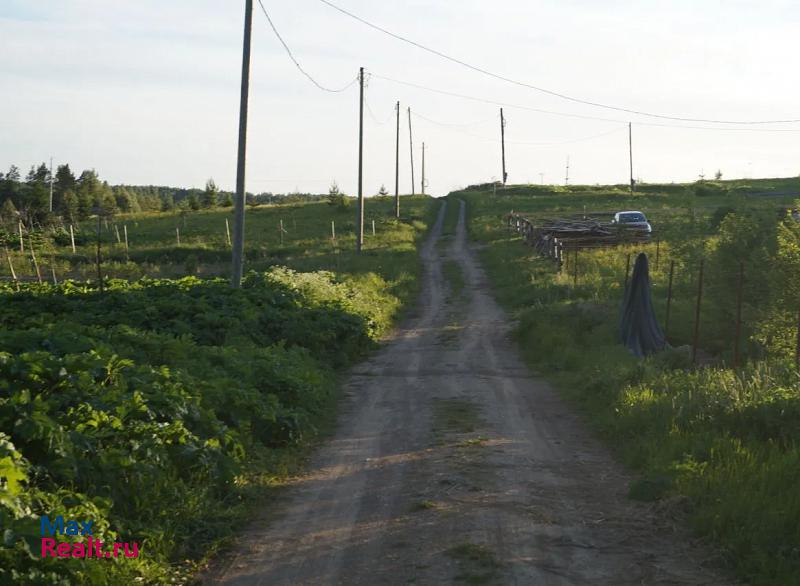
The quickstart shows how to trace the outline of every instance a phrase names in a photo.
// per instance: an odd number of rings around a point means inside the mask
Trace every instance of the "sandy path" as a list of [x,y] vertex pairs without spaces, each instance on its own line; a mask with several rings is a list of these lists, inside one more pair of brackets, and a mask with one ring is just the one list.
[[[439,246],[444,208],[422,251],[424,270],[423,292],[415,314],[389,344],[352,372],[347,381],[345,405],[334,437],[315,453],[308,475],[289,490],[272,515],[246,533],[237,549],[215,569],[209,583],[261,585],[394,584],[447,584],[452,583],[550,585],[727,584],[702,563],[708,553],[650,507],[626,499],[629,477],[541,378],[531,375],[508,337],[511,324],[491,296],[486,279],[466,241],[462,203],[456,237]],[[465,285],[454,292],[442,274],[443,262],[460,267]]]

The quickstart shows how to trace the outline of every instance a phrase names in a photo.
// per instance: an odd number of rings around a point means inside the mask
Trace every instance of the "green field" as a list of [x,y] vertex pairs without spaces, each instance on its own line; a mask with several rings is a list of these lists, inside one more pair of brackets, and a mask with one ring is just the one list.
[[[471,237],[484,245],[481,254],[499,300],[518,318],[517,338],[529,363],[556,383],[628,465],[641,474],[630,490],[633,498],[657,500],[689,517],[695,530],[718,544],[726,561],[751,584],[776,585],[800,583],[800,453],[800,378],[793,362],[800,291],[800,224],[785,215],[797,196],[773,194],[796,191],[797,178],[709,186],[640,186],[640,193],[631,196],[625,188],[575,187],[555,191],[537,186],[512,186],[506,190],[471,189],[449,195],[467,201]],[[576,282],[572,255],[560,270],[551,259],[544,259],[504,226],[501,218],[512,210],[536,219],[584,212],[609,212],[630,209],[643,210],[654,227],[653,243],[579,252]],[[646,359],[637,359],[619,343],[618,327],[627,258],[642,250],[651,257],[654,304],[663,325],[669,266],[675,261],[675,289],[668,336],[673,349]],[[744,264],[742,351],[747,365],[731,370],[739,261]],[[690,350],[700,258],[706,266],[700,333],[701,367],[692,367]],[[654,269],[656,246],[660,249],[658,269]],[[747,194],[772,191],[773,196]]]
[[[223,211],[176,215],[139,215],[115,220],[129,227],[130,260],[126,263],[124,246],[109,242],[114,228],[100,232],[105,241],[104,289],[93,281],[0,283],[0,478],[0,522],[4,537],[0,550],[0,584],[185,583],[200,564],[250,521],[252,510],[301,467],[309,448],[336,417],[339,371],[365,355],[397,320],[416,290],[419,265],[416,247],[436,206],[429,197],[403,197],[404,216],[389,220],[390,200],[368,201],[368,218],[376,220],[376,236],[369,230],[364,253],[355,255],[352,228],[353,211],[317,203],[249,209],[248,271],[241,289],[233,290],[226,279],[208,276],[227,271]],[[92,519],[96,537],[106,542],[143,543],[144,556],[93,564],[81,559],[42,559],[39,552],[39,517],[60,515],[68,519]],[[83,243],[75,254],[45,231],[33,237],[41,259],[54,258],[68,275],[92,274],[89,243]],[[169,241],[177,222],[184,228],[181,246]],[[287,231],[283,247],[274,228],[282,218]],[[337,222],[337,242],[328,239],[331,220]],[[135,280],[107,278],[124,274],[143,278]],[[221,225],[223,237],[213,233]]]

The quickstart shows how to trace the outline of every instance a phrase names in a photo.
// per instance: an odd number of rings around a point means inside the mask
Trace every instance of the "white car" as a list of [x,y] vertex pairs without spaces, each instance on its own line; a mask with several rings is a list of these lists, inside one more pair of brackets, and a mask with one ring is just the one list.
[[627,229],[638,230],[644,231],[648,234],[652,233],[652,228],[645,215],[640,211],[623,211],[615,213],[612,223],[617,224]]

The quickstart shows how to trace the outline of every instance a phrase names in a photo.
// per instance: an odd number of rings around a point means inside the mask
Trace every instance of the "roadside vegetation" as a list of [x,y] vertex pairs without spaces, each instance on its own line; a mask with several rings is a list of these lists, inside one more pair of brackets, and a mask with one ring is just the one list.
[[[800,293],[800,224],[785,211],[800,205],[795,200],[800,180],[705,182],[687,186],[638,186],[639,192],[631,197],[624,187],[577,187],[550,189],[537,186],[512,186],[493,195],[492,186],[472,188],[449,196],[467,201],[471,237],[484,245],[481,254],[499,300],[518,318],[517,337],[528,362],[555,383],[640,477],[631,487],[631,498],[658,500],[687,514],[695,531],[715,541],[730,565],[750,584],[769,586],[800,583],[800,393],[800,375],[794,365]],[[569,253],[561,269],[522,243],[521,237],[505,228],[501,218],[512,210],[534,218],[625,209],[644,210],[654,227],[653,243],[579,252],[575,280],[575,258]],[[646,359],[636,359],[619,342],[618,321],[624,288],[627,256],[642,251],[649,253],[654,305],[663,326],[670,266],[674,261],[674,288],[668,336],[672,349]],[[699,261],[705,262],[704,298],[701,308],[699,365],[692,365],[689,345],[692,341]],[[740,261],[744,270],[741,367],[732,368]]]
[[[392,219],[393,200],[382,198],[367,201],[366,250],[358,257],[353,251],[353,206],[317,202],[248,209],[248,272],[241,290],[232,290],[225,277],[229,255],[225,235],[226,210],[124,216],[129,235],[138,238],[127,254],[114,229],[101,222],[103,288],[95,278],[63,281],[63,276],[90,276],[92,242],[83,241],[73,255],[71,245],[45,229],[33,232],[38,254],[61,267],[59,285],[6,278],[0,285],[0,523],[4,538],[0,548],[0,584],[183,583],[204,559],[250,521],[254,504],[302,467],[304,454],[335,416],[338,372],[364,355],[393,324],[416,292],[418,267],[416,247],[434,207],[428,197],[403,197],[403,219]],[[41,558],[39,518],[43,515],[94,521],[94,537],[106,542],[139,542],[140,557],[103,560]],[[180,246],[174,240],[176,225],[183,228]],[[11,254],[30,276],[33,267]],[[336,240],[331,238],[331,221],[336,222]],[[284,222],[283,246],[278,228]]]

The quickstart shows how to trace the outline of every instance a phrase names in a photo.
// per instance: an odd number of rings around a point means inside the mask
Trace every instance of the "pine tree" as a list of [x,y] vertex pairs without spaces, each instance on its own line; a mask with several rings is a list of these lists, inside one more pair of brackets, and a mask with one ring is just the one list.
[[196,194],[193,190],[188,197],[188,205],[191,210],[195,211],[199,210],[201,206],[200,201]]
[[202,200],[202,206],[205,208],[212,208],[218,205],[219,190],[214,181],[211,177],[206,184]]

